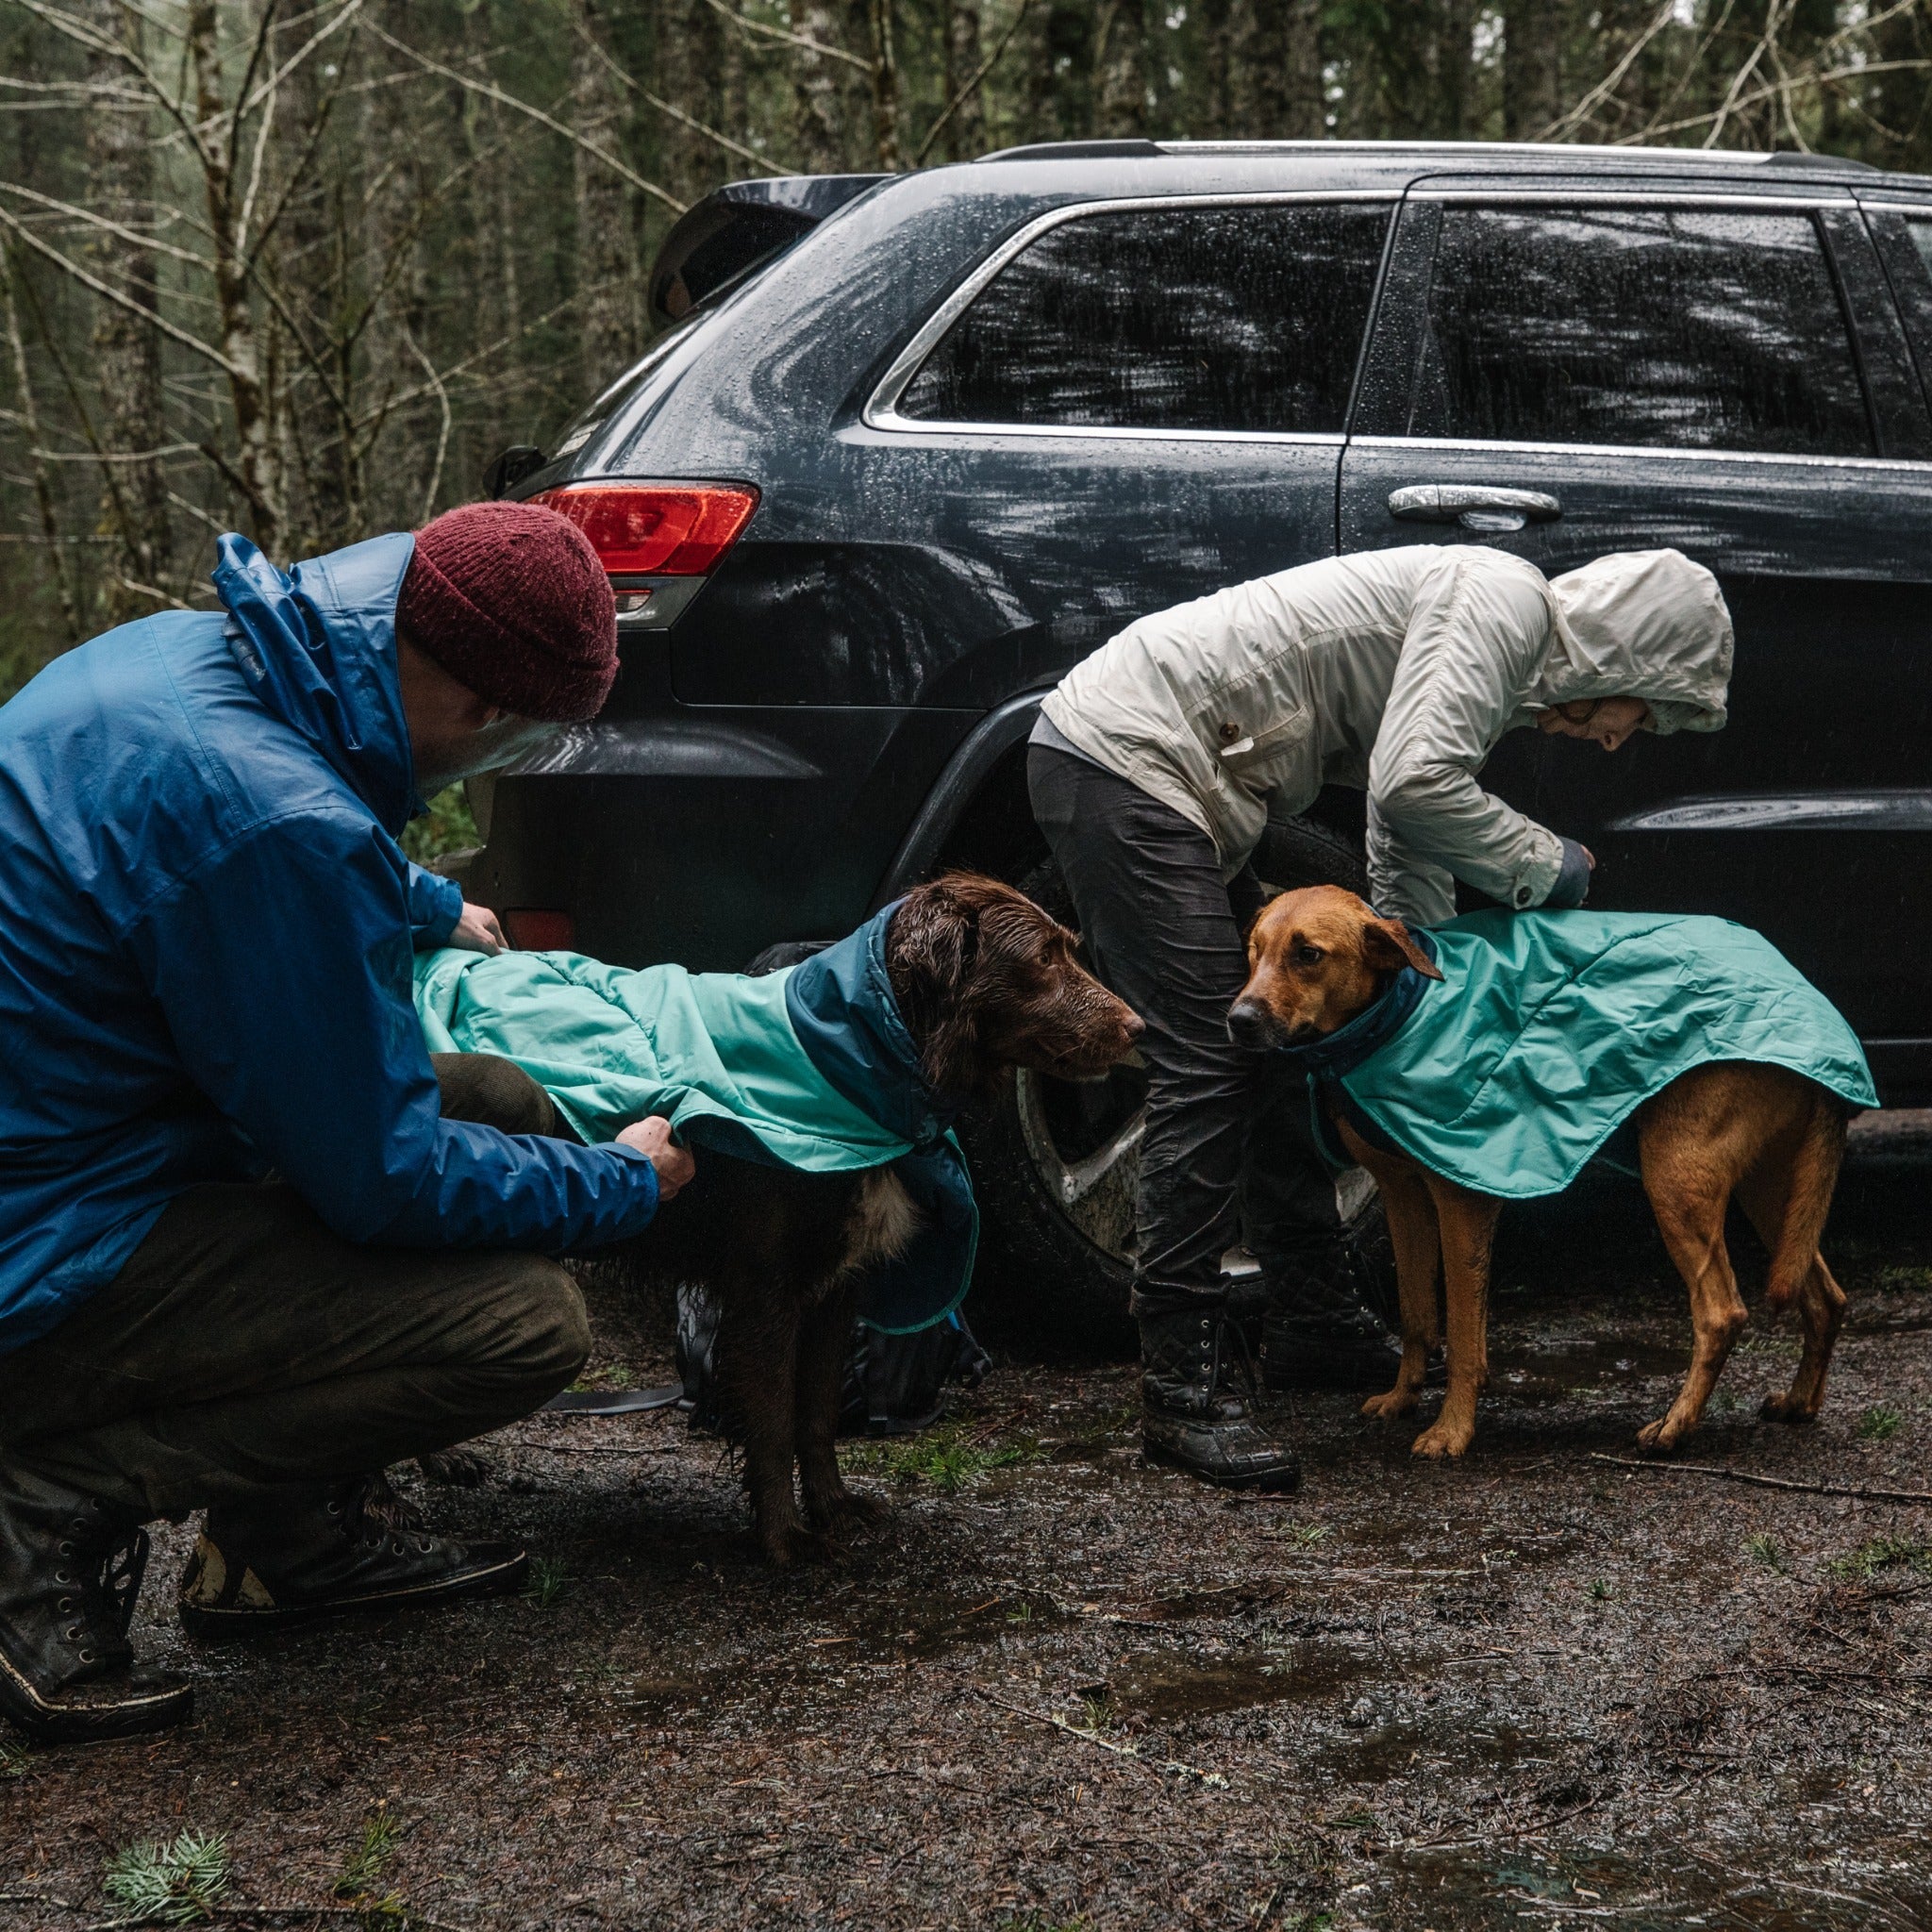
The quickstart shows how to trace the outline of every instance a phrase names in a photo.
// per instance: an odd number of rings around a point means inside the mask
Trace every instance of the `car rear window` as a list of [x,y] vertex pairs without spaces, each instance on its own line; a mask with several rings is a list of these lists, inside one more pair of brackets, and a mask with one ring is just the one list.
[[1410,433],[1451,438],[1823,455],[1870,455],[1874,444],[1847,323],[1816,225],[1807,214],[1717,210],[1610,208],[1573,210],[1444,208]]
[[944,336],[899,399],[899,414],[918,420],[997,424],[1286,433],[1341,430],[1390,214],[1387,205],[1356,203],[1153,208],[1080,217],[1050,228],[998,273]]

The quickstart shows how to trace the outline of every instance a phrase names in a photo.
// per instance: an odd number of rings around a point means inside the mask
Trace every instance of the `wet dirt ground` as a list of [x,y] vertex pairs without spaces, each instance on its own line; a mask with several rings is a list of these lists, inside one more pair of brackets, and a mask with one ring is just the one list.
[[[1283,1501],[1234,1500],[1138,1461],[1129,1369],[1002,1364],[937,1438],[851,1451],[861,1485],[895,1504],[892,1528],[841,1569],[776,1576],[754,1554],[731,1469],[677,1418],[530,1422],[492,1441],[497,1474],[478,1492],[425,1491],[437,1518],[522,1537],[547,1560],[527,1599],[285,1637],[259,1650],[195,1650],[165,1613],[189,1530],[162,1531],[136,1641],[197,1679],[193,1727],[146,1742],[0,1757],[0,1925],[61,1931],[115,1919],[101,1871],[118,1848],[192,1828],[228,1835],[227,1924],[515,1927],[1345,1927],[1925,1928],[1932,1907],[1932,1511],[1612,1463],[1667,1402],[1689,1343],[1684,1296],[1632,1191],[1591,1182],[1561,1204],[1509,1215],[1497,1262],[1491,1389],[1475,1448],[1461,1466],[1426,1465],[1340,1395],[1294,1400],[1306,1488]],[[1836,1486],[1932,1489],[1932,1137],[1915,1121],[1858,1136],[1826,1247],[1853,1300],[1824,1418],[1810,1431],[1757,1423],[1757,1403],[1790,1375],[1796,1342],[1753,1321],[1687,1460]],[[652,1329],[606,1306],[594,1378],[662,1379]],[[1762,1261],[1744,1236],[1734,1242],[1751,1300]],[[337,1890],[360,1843],[377,1854]]]

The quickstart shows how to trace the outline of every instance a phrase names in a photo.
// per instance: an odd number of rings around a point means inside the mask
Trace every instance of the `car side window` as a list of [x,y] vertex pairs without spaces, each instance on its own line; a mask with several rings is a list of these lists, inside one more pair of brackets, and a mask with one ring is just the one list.
[[1805,213],[1628,208],[1569,210],[1449,206],[1442,214],[1408,434],[1443,438],[1815,455],[1872,455],[1875,444],[1849,329],[1817,225]]
[[1907,222],[1907,230],[1928,275],[1932,275],[1932,219],[1913,218]]
[[900,415],[920,421],[1276,433],[1341,431],[1391,212],[1383,204],[1343,203],[1152,208],[1077,217],[1053,226],[1002,268],[942,338],[898,401]]

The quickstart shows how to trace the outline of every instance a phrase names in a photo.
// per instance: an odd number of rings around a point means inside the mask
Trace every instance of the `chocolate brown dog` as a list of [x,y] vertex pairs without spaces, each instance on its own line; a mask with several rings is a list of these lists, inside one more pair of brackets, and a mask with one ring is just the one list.
[[[1636,1112],[1642,1180],[1666,1244],[1690,1291],[1694,1340],[1690,1368],[1671,1410],[1639,1434],[1643,1450],[1669,1452],[1694,1428],[1746,1317],[1724,1238],[1726,1206],[1735,1192],[1771,1255],[1766,1301],[1775,1313],[1798,1303],[1804,1330],[1804,1355],[1790,1391],[1764,1403],[1767,1418],[1800,1424],[1816,1418],[1845,1299],[1817,1248],[1842,1156],[1845,1108],[1807,1077],[1776,1065],[1722,1060],[1685,1072]],[[1329,1124],[1348,1151],[1381,1185],[1396,1256],[1405,1351],[1395,1388],[1364,1403],[1363,1413],[1391,1419],[1415,1409],[1438,1328],[1438,1267],[1446,1287],[1448,1388],[1440,1417],[1412,1444],[1417,1455],[1459,1457],[1472,1442],[1478,1395],[1487,1378],[1487,1297],[1492,1239],[1502,1203],[1432,1173],[1408,1156],[1369,1144],[1346,1120],[1331,1112]],[[1408,965],[1434,980],[1442,976],[1399,921],[1381,919],[1357,895],[1331,886],[1284,893],[1260,913],[1249,936],[1250,974],[1230,1021],[1257,1044],[1291,1045],[1330,1034],[1368,1008],[1392,974]]]
[[[889,1168],[827,1174],[758,1165],[708,1149],[699,1154],[697,1176],[618,1261],[640,1285],[703,1284],[719,1302],[718,1374],[723,1396],[741,1437],[746,1482],[762,1547],[776,1565],[819,1556],[884,1512],[844,1486],[835,1452],[841,1380],[865,1268],[900,1252],[918,1224],[910,1198]],[[1014,890],[990,878],[956,872],[912,891],[890,918],[884,958],[894,1003],[918,1053],[920,1076],[943,1111],[991,1095],[1016,1066],[1078,1078],[1098,1074],[1129,1053],[1141,1022],[1076,963],[1074,937]]]

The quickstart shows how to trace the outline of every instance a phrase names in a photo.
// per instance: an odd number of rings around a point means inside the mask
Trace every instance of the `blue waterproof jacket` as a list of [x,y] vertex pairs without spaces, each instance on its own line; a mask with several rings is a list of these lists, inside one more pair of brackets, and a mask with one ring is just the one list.
[[441,944],[460,914],[460,891],[409,864],[394,841],[419,805],[398,682],[393,611],[414,541],[385,536],[280,573],[245,538],[223,537],[214,581],[226,613],[164,613],[112,630],[56,660],[0,711],[0,1354],[47,1332],[120,1269],[171,1198],[192,1185],[280,1173],[337,1232],[357,1242],[563,1250],[634,1235],[651,1220],[658,1191],[643,1156],[445,1122],[411,999],[412,946]]

